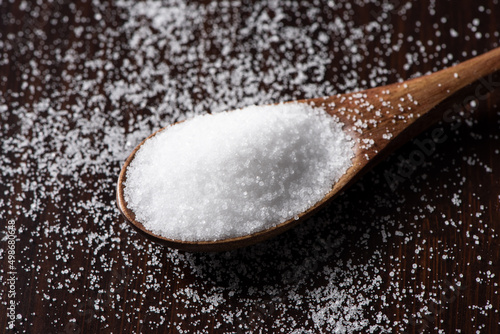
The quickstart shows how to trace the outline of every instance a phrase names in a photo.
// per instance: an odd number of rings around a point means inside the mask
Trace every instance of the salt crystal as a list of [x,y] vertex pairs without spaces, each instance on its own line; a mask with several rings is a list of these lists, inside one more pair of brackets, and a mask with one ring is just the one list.
[[136,214],[136,219],[153,232],[172,239],[195,241],[225,239],[249,234],[269,228],[294,217],[322,199],[350,166],[353,154],[351,140],[342,130],[342,124],[321,109],[298,103],[291,103],[267,106],[252,106],[237,111],[199,116],[161,131],[141,146],[127,170],[124,194],[128,207]]

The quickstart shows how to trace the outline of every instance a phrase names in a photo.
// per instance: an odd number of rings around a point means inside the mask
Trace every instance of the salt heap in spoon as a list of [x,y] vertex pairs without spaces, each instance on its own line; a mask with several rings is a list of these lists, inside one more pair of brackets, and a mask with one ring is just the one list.
[[266,106],[253,106],[230,112],[199,116],[167,128],[146,141],[136,153],[127,170],[124,193],[128,208],[134,212],[137,220],[149,230],[166,238],[187,241],[210,241],[242,236],[266,229],[295,217],[322,199],[350,166],[353,155],[351,138],[341,129],[343,125],[322,109],[299,103],[289,103]]

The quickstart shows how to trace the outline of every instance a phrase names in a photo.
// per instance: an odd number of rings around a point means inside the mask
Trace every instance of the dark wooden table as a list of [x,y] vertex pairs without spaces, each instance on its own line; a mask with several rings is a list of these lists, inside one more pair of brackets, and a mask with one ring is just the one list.
[[[119,170],[130,150],[152,131],[192,115],[259,104],[334,94],[381,85],[441,69],[500,46],[500,6],[497,1],[297,1],[186,2],[70,1],[0,1],[0,161],[1,281],[0,332],[39,333],[153,332],[164,333],[318,333],[381,332],[500,333],[500,239],[500,80],[495,77],[486,78],[469,94],[458,98],[443,120],[392,155],[319,214],[281,236],[259,245],[226,253],[210,254],[183,253],[151,243],[133,231],[115,208],[115,185]],[[432,131],[442,131],[444,140],[431,145]]]

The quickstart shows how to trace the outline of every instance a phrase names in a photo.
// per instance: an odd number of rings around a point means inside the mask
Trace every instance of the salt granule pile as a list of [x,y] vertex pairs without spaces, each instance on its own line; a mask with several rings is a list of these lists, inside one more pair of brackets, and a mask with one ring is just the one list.
[[275,105],[246,107],[240,110],[200,116],[167,128],[145,142],[137,152],[127,170],[124,194],[129,207],[146,228],[168,238],[193,241],[200,240],[214,240],[240,236],[266,229],[290,219],[304,211],[322,199],[351,164],[352,152],[350,139],[342,130],[342,125],[322,109],[312,107],[306,104],[290,103]]

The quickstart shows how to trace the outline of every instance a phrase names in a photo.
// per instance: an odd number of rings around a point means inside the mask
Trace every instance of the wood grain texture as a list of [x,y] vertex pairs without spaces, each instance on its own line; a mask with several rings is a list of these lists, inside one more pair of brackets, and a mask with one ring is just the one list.
[[[333,309],[332,287],[339,286],[346,296],[369,299],[360,316],[368,325],[354,332],[367,332],[370,325],[402,333],[498,333],[500,329],[500,249],[498,241],[500,228],[500,98],[498,77],[491,77],[441,105],[441,121],[395,151],[314,217],[263,244],[217,254],[189,254],[156,245],[130,228],[115,207],[115,185],[126,154],[146,135],[172,121],[178,121],[208,100],[215,108],[233,101],[213,88],[242,76],[253,79],[239,82],[235,91],[249,86],[249,91],[236,94],[247,100],[271,102],[302,99],[389,84],[440,70],[499,46],[500,10],[496,1],[475,2],[469,1],[386,1],[382,4],[339,1],[336,6],[326,2],[298,2],[294,5],[257,2],[196,2],[166,6],[180,18],[176,21],[166,12],[164,20],[180,27],[181,18],[192,24],[184,38],[204,53],[180,64],[175,46],[154,38],[167,36],[159,23],[146,21],[147,10],[130,22],[127,13],[138,8],[109,1],[57,1],[40,3],[0,2],[0,121],[2,160],[0,164],[1,277],[0,332],[9,325],[8,302],[15,300],[15,327],[7,333],[195,333],[260,333],[289,332],[332,333],[330,324],[313,319],[314,312]],[[272,21],[278,17],[287,30],[280,30],[280,39],[293,33],[298,45],[285,47],[271,40],[263,52],[257,38],[266,28],[247,24],[255,18]],[[137,101],[133,94],[151,89],[131,73],[145,59],[144,66],[161,70],[149,74],[154,82],[176,82]],[[320,50],[329,61],[297,71],[317,50],[315,44],[306,49],[298,36],[302,33],[322,40]],[[297,66],[271,82],[250,73],[252,67],[269,74],[274,64],[288,63]],[[9,274],[8,228],[12,221],[15,226],[15,275]],[[155,114],[154,107],[163,104],[173,91],[190,104],[169,100],[171,111]],[[213,35],[219,30],[227,31],[226,41],[235,48],[222,52],[224,45]],[[244,53],[251,64],[241,76],[236,65]],[[11,276],[15,278],[15,298],[8,297]],[[135,45],[132,38],[139,29],[148,29]],[[141,44],[152,43],[150,59]],[[120,138],[119,147],[114,147],[109,138]],[[222,57],[224,61],[216,66],[213,59]],[[318,31],[329,31],[327,40]],[[141,134],[133,125],[142,123]],[[346,300],[337,296],[341,306]]]

